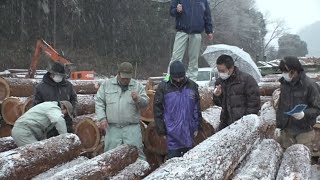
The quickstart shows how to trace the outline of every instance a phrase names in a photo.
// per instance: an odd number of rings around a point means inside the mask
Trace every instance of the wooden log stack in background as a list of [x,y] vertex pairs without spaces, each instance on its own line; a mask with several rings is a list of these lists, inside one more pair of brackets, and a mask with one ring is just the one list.
[[72,134],[63,134],[46,140],[37,142],[32,144],[25,145],[18,148],[0,153],[0,173],[0,179],[14,180],[17,179],[29,179],[57,165],[71,160],[79,156],[81,148],[80,143],[81,145],[80,139],[76,135]]
[[0,78],[0,104],[1,104],[3,100],[10,96],[10,89],[9,85],[5,79],[1,77]]
[[9,97],[4,100],[1,106],[1,110],[2,116],[5,122],[10,125],[14,125],[15,121],[25,112],[32,106],[32,96],[30,97]]
[[112,180],[122,180],[126,179],[131,180],[140,180],[145,176],[149,174],[151,169],[150,170],[150,166],[146,161],[140,160],[138,159],[137,161],[132,164],[131,164],[123,169],[123,170],[114,176],[109,179]]

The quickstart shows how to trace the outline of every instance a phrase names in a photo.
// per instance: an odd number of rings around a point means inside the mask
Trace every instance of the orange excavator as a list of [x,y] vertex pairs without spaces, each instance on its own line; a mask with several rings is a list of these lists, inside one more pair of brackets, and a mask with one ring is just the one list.
[[34,78],[39,60],[41,50],[43,52],[55,62],[58,62],[63,64],[66,66],[67,72],[70,72],[70,79],[77,80],[93,80],[94,78],[94,71],[70,71],[70,66],[73,65],[71,62],[61,55],[51,46],[46,42],[43,40],[38,40],[36,46],[35,52],[27,75],[25,76],[28,78]]

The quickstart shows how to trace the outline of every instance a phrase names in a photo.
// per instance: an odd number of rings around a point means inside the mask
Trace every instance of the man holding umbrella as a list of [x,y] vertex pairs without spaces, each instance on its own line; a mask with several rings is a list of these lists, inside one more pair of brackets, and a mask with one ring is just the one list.
[[257,83],[255,79],[250,75],[246,73],[239,70],[234,64],[233,58],[228,55],[222,55],[218,57],[216,62],[217,70],[218,68],[219,77],[216,82],[213,97],[214,104],[222,107],[220,118],[221,121],[219,129],[221,130],[246,115],[253,114],[258,114],[260,107],[260,99],[259,88]]

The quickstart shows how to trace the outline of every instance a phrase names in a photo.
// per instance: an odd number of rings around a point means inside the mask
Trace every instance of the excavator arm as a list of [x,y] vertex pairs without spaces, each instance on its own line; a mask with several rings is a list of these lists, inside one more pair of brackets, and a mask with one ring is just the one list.
[[66,59],[57,52],[56,50],[43,40],[38,40],[36,46],[36,47],[32,60],[30,67],[26,76],[28,78],[34,78],[34,77],[37,67],[39,60],[41,50],[43,52],[54,61],[57,62],[59,62],[63,64],[68,65],[73,64],[68,60]]

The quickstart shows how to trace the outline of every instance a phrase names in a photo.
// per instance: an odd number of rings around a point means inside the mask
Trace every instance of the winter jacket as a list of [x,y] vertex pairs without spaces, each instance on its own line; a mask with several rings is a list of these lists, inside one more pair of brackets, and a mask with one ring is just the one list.
[[[115,77],[105,81],[100,87],[95,97],[95,112],[98,120],[107,119],[108,123],[119,124],[138,124],[140,121],[140,116],[139,109],[148,106],[149,102],[149,98],[146,93],[144,86],[136,80],[132,79],[131,80],[128,86],[128,90],[123,92],[119,84],[118,85],[117,77]],[[130,94],[134,91],[139,94],[139,98],[138,102],[134,102]]]
[[[170,11],[170,15],[176,18],[176,30],[178,31],[182,31],[188,34],[192,34],[201,33],[205,30],[206,33],[208,34],[213,32],[212,23],[211,13],[208,1],[206,0],[172,0],[171,2]],[[180,13],[177,12],[177,6],[178,4],[182,4],[183,11]]]
[[235,66],[232,75],[228,79],[224,80],[218,78],[215,84],[216,86],[222,84],[222,93],[219,97],[213,96],[214,105],[215,104],[222,107],[220,118],[221,122],[220,123],[220,129],[222,129],[243,117],[243,116],[251,114],[257,114],[260,109],[260,97],[258,84],[252,76],[246,73],[241,71]]
[[50,77],[50,73],[46,73],[43,78],[42,82],[36,86],[34,96],[33,105],[36,105],[43,102],[48,101],[64,101],[62,100],[68,101],[72,104],[74,112],[74,116],[76,115],[77,101],[77,95],[73,88],[73,85],[67,80],[63,79],[63,81],[59,83],[54,82]]
[[61,108],[59,107],[57,102],[52,101],[48,101],[48,102],[41,103],[35,106],[30,109],[20,117],[18,119],[15,123],[14,126],[27,129],[35,136],[38,141],[42,140],[46,138],[46,133],[52,129],[54,127],[56,128],[59,134],[62,134],[67,133],[67,128],[65,123],[64,116],[62,113]]
[[182,87],[178,87],[170,81],[166,82],[164,81],[160,83],[156,91],[154,99],[154,117],[156,125],[156,129],[159,135],[167,135],[167,145],[169,150],[174,150],[187,147],[191,148],[193,144],[193,135],[195,131],[197,131],[200,126],[202,118],[201,114],[200,103],[200,98],[198,90],[198,85],[193,81],[188,79]]
[[[290,82],[285,81],[283,77],[279,80],[281,84],[280,89],[281,92],[280,95],[278,108],[276,114],[276,120],[277,128],[284,129],[289,129],[294,131],[297,133],[301,133],[306,132],[312,130],[316,122],[316,118],[320,113],[320,96],[317,84],[310,79],[303,71],[299,76],[295,78]],[[308,106],[304,112],[305,115],[303,119],[297,120],[291,116],[285,114],[285,112],[290,111],[296,104],[305,104]]]

